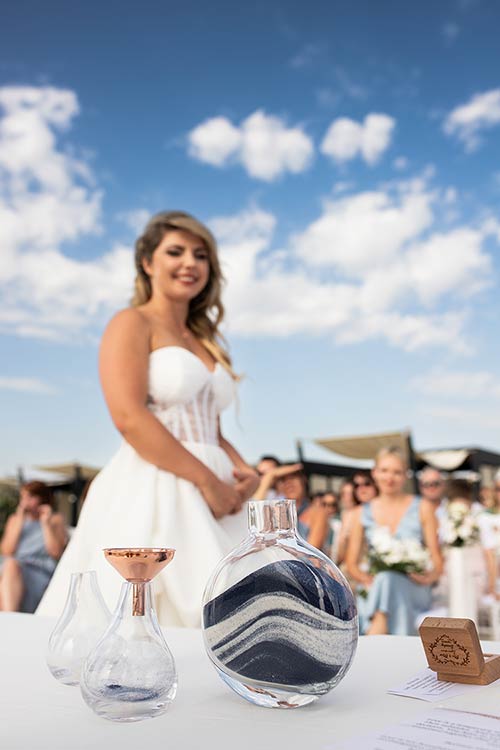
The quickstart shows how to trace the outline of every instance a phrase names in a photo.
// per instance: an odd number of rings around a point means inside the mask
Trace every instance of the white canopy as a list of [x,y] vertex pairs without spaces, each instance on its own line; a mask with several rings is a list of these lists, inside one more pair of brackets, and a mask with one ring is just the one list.
[[434,468],[445,471],[452,471],[463,464],[466,459],[470,455],[470,451],[466,449],[457,449],[455,450],[432,450],[419,452],[418,455],[421,459]]
[[408,461],[409,458],[409,441],[410,435],[409,431],[397,431],[399,432],[381,433],[367,435],[343,437],[336,437],[314,440],[317,444],[330,450],[340,455],[356,459],[367,459],[374,460],[379,450],[383,448],[394,447],[398,448]]

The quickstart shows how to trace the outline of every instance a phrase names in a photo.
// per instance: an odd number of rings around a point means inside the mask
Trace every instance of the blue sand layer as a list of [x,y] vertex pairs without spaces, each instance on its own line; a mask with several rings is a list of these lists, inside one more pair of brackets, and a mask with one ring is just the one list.
[[353,619],[357,613],[354,597],[351,592],[324,571],[302,561],[287,560],[268,564],[247,576],[207,603],[203,610],[203,622],[205,628],[215,625],[233,614],[254,597],[265,594],[286,593],[325,612],[345,621]]

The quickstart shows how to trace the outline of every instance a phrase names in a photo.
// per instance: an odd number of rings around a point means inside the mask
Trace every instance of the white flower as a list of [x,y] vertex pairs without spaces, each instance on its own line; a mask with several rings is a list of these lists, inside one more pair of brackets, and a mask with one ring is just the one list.
[[442,536],[444,543],[450,546],[461,546],[474,544],[478,541],[480,534],[477,518],[472,511],[470,505],[462,501],[458,500],[449,503],[447,510],[447,518],[443,521],[442,528]]
[[376,571],[394,567],[401,572],[417,571],[423,571],[428,567],[430,560],[428,550],[423,547],[418,539],[399,539],[391,534],[387,527],[378,527],[372,532],[370,555],[372,568]]

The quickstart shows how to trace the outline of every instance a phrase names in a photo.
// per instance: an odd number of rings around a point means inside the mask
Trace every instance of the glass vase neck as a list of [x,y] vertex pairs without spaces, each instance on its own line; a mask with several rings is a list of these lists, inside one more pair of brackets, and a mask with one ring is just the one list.
[[136,617],[151,617],[153,611],[153,602],[151,582],[131,582],[127,581],[123,583],[116,611],[121,618]]
[[248,503],[248,523],[250,532],[257,535],[271,535],[276,534],[283,535],[293,535],[297,533],[297,514],[295,500],[286,498],[277,498],[260,501],[253,500]]
[[72,608],[80,607],[86,610],[90,610],[91,606],[95,606],[95,601],[106,612],[109,618],[109,611],[102,597],[97,581],[96,572],[93,570],[83,572],[71,573],[70,584],[67,603]]

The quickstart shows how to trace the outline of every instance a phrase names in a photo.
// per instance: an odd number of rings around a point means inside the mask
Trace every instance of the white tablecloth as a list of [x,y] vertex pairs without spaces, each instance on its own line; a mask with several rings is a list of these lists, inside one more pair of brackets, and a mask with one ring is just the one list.
[[[336,739],[359,735],[428,711],[435,705],[496,714],[500,713],[500,686],[491,686],[436,704],[386,694],[386,689],[396,687],[427,665],[419,638],[413,637],[377,636],[361,638],[356,657],[349,673],[336,689],[313,705],[292,710],[258,708],[238,697],[220,680],[204,652],[201,631],[169,628],[164,632],[176,660],[179,676],[179,686],[176,699],[166,714],[157,718],[132,724],[119,724],[98,718],[84,703],[77,688],[63,686],[52,677],[45,664],[45,645],[54,623],[53,619],[30,615],[0,613],[0,749],[6,750],[47,748],[51,750],[154,750],[175,750],[211,748],[215,750],[266,750],[274,747],[287,750],[300,750],[335,746]],[[500,643],[490,642],[482,645],[491,653],[500,653]]]

